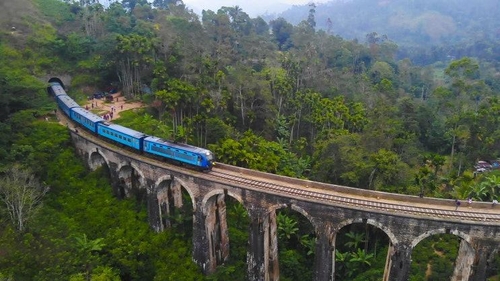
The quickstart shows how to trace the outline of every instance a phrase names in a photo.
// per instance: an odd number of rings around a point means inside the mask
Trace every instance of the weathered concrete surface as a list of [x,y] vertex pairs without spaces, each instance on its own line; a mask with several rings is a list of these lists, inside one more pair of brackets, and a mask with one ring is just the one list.
[[[283,208],[289,208],[300,213],[311,222],[317,236],[314,272],[314,280],[323,281],[334,280],[334,251],[337,234],[343,227],[355,223],[369,224],[380,229],[386,233],[393,248],[388,254],[387,271],[383,279],[393,281],[406,281],[409,275],[412,249],[423,239],[436,234],[449,233],[460,237],[462,241],[455,280],[484,281],[488,273],[488,264],[497,253],[500,240],[500,226],[487,223],[464,223],[439,219],[410,217],[399,214],[384,213],[347,206],[336,206],[286,197],[286,195],[268,193],[263,190],[251,190],[242,186],[214,181],[209,175],[173,166],[168,166],[115,147],[103,144],[89,137],[72,133],[72,139],[78,154],[84,158],[90,168],[94,169],[101,165],[107,165],[110,171],[114,190],[117,196],[144,196],[148,202],[150,226],[159,232],[170,224],[164,218],[173,208],[182,206],[182,189],[189,194],[193,208],[193,259],[208,275],[228,259],[230,242],[227,232],[225,198],[232,197],[242,204],[248,212],[251,223],[249,227],[248,280],[279,281],[278,241],[277,237],[276,210]],[[276,176],[277,179],[299,183],[299,180]],[[321,188],[324,184],[302,181],[306,186],[315,185]],[[245,170],[241,173],[257,173]],[[364,191],[353,190],[352,192],[363,193]],[[397,197],[402,195],[389,195]]]
[[476,253],[471,244],[463,240],[460,243],[459,250],[453,274],[451,281],[467,281],[471,273],[472,267],[475,257]]

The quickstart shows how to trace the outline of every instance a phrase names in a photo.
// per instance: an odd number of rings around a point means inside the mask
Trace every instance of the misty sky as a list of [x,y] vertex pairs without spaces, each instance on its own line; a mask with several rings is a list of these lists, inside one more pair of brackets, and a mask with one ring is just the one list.
[[[303,5],[312,1],[310,0],[184,0],[182,2],[199,14],[203,9],[217,11],[220,7],[225,6],[238,6],[243,9],[243,11],[250,15],[252,17],[262,14],[266,12],[272,13],[278,11],[283,11],[287,9],[287,5]],[[320,2],[327,2],[325,1],[314,1],[315,3]]]

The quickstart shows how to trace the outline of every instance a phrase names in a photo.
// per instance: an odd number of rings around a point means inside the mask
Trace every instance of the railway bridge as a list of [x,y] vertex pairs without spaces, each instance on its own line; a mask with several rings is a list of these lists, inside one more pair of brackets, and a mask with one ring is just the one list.
[[500,205],[496,208],[490,204],[475,202],[472,208],[462,206],[457,209],[454,201],[376,192],[279,176],[226,165],[218,165],[212,172],[204,173],[166,164],[114,146],[84,132],[77,133],[70,130],[72,140],[78,154],[83,157],[91,170],[103,165],[109,166],[114,191],[119,196],[130,196],[141,192],[148,202],[148,214],[151,227],[159,232],[170,225],[166,218],[171,210],[182,206],[182,190],[188,193],[193,207],[193,259],[208,275],[228,258],[230,244],[226,219],[225,198],[229,196],[240,202],[246,210],[250,220],[247,259],[248,278],[252,280],[279,281],[278,246],[276,213],[278,209],[289,208],[302,214],[312,224],[316,236],[314,270],[314,280],[323,281],[335,279],[335,240],[341,228],[354,223],[369,224],[385,232],[389,238],[390,244],[383,277],[384,281],[403,281],[409,278],[412,249],[422,240],[432,235],[443,233],[453,234],[461,238],[460,247],[452,280],[484,281],[489,274],[489,263],[499,254],[500,244]]

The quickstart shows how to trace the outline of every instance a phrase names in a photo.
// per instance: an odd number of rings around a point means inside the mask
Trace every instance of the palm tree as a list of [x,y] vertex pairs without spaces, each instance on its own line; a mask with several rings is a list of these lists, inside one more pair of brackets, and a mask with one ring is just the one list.
[[307,255],[315,254],[314,253],[316,241],[315,237],[312,237],[308,234],[301,236],[300,241],[301,245],[305,247],[307,250]]
[[82,253],[87,254],[92,254],[92,252],[100,251],[105,244],[102,242],[103,238],[98,238],[94,240],[89,240],[86,235],[87,234],[84,234],[80,237],[75,237],[77,249]]
[[102,242],[104,238],[98,238],[90,241],[84,233],[81,237],[75,237],[77,250],[81,257],[84,263],[84,267],[86,278],[86,280],[90,280],[90,278],[92,271],[92,265],[96,263],[96,258],[94,255],[95,252],[101,251],[105,244]]
[[359,248],[359,245],[364,242],[365,242],[365,235],[364,233],[360,233],[351,231],[345,234],[348,238],[352,239],[351,240],[345,243],[345,246],[355,250]]
[[236,222],[236,227],[241,228],[248,222],[248,215],[247,211],[242,204],[236,204],[232,207],[232,211],[231,214],[234,215],[234,219]]
[[472,190],[471,195],[475,200],[482,201],[486,200],[487,196],[487,185],[481,183],[477,183],[471,186]]
[[487,193],[487,200],[492,200],[492,199],[497,197],[498,193],[498,190],[500,186],[500,177],[496,175],[488,175],[481,183],[481,187],[482,185],[485,190],[486,195]]
[[296,227],[297,223],[295,220],[282,213],[277,214],[278,233],[278,237],[280,238],[284,238],[289,239],[294,235],[296,234],[299,229]]
[[343,253],[337,250],[335,252],[335,259],[336,263],[335,264],[336,268],[335,272],[337,277],[342,278],[347,273],[344,271],[347,271],[347,262],[349,261],[350,257],[351,254],[348,252]]
[[361,264],[359,265],[361,266],[366,265],[371,266],[371,261],[374,256],[372,253],[368,254],[367,252],[363,250],[358,248],[356,252],[352,252],[351,255],[349,262],[353,262]]

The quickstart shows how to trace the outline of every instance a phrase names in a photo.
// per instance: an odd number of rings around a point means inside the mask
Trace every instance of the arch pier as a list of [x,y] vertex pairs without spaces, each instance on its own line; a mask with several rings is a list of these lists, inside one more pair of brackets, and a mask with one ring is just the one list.
[[[226,218],[226,200],[229,196],[242,204],[250,218],[247,260],[248,280],[271,281],[280,280],[276,213],[279,209],[287,208],[301,214],[312,224],[316,238],[314,268],[314,281],[335,281],[335,243],[337,235],[343,227],[357,223],[367,224],[386,233],[389,240],[389,247],[383,281],[405,281],[409,278],[412,250],[423,239],[436,234],[453,234],[461,239],[460,247],[452,280],[484,281],[491,273],[488,266],[498,254],[500,242],[500,212],[491,212],[490,218],[483,221],[462,216],[457,212],[450,211],[449,217],[435,216],[423,213],[399,212],[354,204],[343,204],[332,201],[311,199],[313,197],[292,195],[278,192],[265,187],[219,179],[213,173],[203,173],[164,164],[107,144],[89,135],[70,132],[76,151],[87,163],[90,170],[105,165],[109,168],[112,183],[116,196],[142,196],[147,201],[150,226],[156,231],[161,231],[170,226],[167,218],[172,210],[183,207],[183,192],[188,194],[192,203],[193,229],[193,259],[207,275],[212,273],[229,258],[230,243]],[[312,182],[274,177],[286,184],[308,191]],[[362,196],[380,205],[379,197],[370,198]],[[262,175],[262,181],[267,182],[271,176]],[[346,191],[355,198],[357,191]],[[252,179],[261,174],[253,170]],[[339,188],[332,185],[332,190]]]

